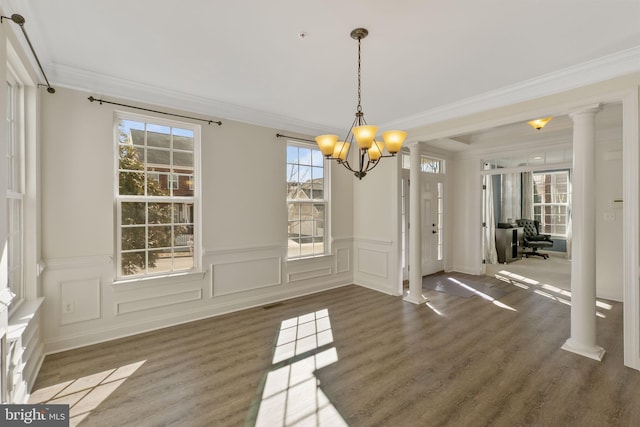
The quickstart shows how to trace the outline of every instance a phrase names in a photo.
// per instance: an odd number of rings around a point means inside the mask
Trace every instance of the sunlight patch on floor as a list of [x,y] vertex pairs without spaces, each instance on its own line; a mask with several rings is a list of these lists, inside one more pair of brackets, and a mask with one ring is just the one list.
[[46,387],[33,391],[29,399],[30,404],[65,404],[70,406],[70,426],[77,426],[81,422],[120,386],[147,361],[144,360],[116,368]]
[[533,285],[536,285],[540,283],[536,280],[514,273],[506,270],[502,270],[497,273],[504,276],[517,281],[522,282]]
[[440,316],[443,317],[444,317],[444,314],[437,309],[429,302],[427,302],[426,305],[429,308],[435,313]]
[[334,341],[328,311],[325,309],[282,321],[276,343],[273,360],[274,367],[267,374],[256,419],[255,426],[280,426],[284,427],[301,425],[316,426],[332,426],[341,427],[347,424],[320,387],[320,382],[315,376],[316,371],[338,361],[337,351],[335,347],[325,348]]
[[479,291],[474,288],[463,283],[455,278],[450,277],[447,279],[454,283],[470,291],[484,299],[491,302],[498,307],[512,311],[517,311],[516,309],[503,303],[492,297],[484,293]]
[[[495,274],[495,277],[502,281],[526,290],[530,289],[530,286],[523,283],[531,284],[535,286],[539,286],[539,289],[535,289],[533,292],[539,295],[556,301],[566,305],[571,306],[571,291],[549,284],[541,283],[538,281],[506,270],[502,270]],[[596,307],[611,311],[612,306],[604,301],[596,300]],[[606,315],[599,311],[596,311],[596,316],[602,318],[606,318]],[[562,298],[562,296],[569,298],[569,299]]]

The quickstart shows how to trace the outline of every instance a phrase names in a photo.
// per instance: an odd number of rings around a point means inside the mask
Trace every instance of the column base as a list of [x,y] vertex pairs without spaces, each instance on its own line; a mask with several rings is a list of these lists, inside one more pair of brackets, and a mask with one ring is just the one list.
[[599,346],[586,346],[576,343],[570,338],[569,338],[561,348],[561,349],[586,357],[599,361],[602,361],[606,351],[605,349]]
[[419,295],[419,297],[414,297],[409,294],[407,294],[403,299],[403,301],[418,305],[428,302],[428,299],[422,295]]

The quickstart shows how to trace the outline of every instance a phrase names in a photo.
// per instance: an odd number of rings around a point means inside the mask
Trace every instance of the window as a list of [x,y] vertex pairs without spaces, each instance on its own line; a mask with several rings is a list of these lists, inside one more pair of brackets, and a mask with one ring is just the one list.
[[[141,116],[120,114],[116,119],[116,132],[118,180],[116,184],[117,216],[117,278],[123,279],[155,275],[162,275],[193,270],[199,267],[197,242],[199,193],[198,177],[199,145],[200,127],[184,123],[179,123]],[[192,176],[191,184],[179,186],[179,181]]]
[[566,237],[567,233],[567,225],[569,206],[569,171],[553,171],[555,172],[533,173],[534,189],[533,199],[534,215],[534,219],[540,221],[540,233],[549,234],[560,237]]
[[[420,161],[420,168],[421,172],[439,174],[444,174],[444,160],[438,159],[433,158],[425,156],[421,156]],[[402,161],[402,169],[410,169],[410,154],[403,154]]]
[[317,149],[304,145],[288,143],[287,150],[286,168],[288,216],[288,258],[292,259],[320,255],[327,253],[326,239],[327,235],[326,231],[328,204],[326,190],[327,186],[324,168],[324,159],[321,152]]
[[8,184],[6,196],[7,202],[7,270],[9,289],[14,296],[12,305],[16,306],[24,297],[24,229],[23,221],[24,215],[24,160],[25,148],[21,128],[24,123],[20,114],[22,102],[22,88],[9,71],[7,82],[7,162]]

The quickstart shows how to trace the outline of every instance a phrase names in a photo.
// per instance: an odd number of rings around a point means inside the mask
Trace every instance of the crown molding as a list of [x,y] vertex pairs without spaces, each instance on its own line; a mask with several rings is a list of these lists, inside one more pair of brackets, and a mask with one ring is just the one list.
[[330,132],[339,133],[343,130],[328,128],[320,124],[304,121],[281,115],[208,98],[171,90],[89,71],[57,63],[49,64],[47,70],[56,86],[77,90],[89,92],[95,95],[108,96],[194,113],[261,126],[272,128],[278,130],[295,132],[307,135],[315,135]]
[[498,89],[435,108],[401,119],[379,125],[386,128],[410,129],[506,106],[539,98],[574,89],[640,71],[640,45],[632,48],[602,57]]
[[[47,72],[51,74],[51,80],[58,86],[170,108],[287,131],[310,135],[325,133],[341,134],[343,130],[285,116],[204,97],[184,93],[81,69],[61,64],[53,63],[47,67]],[[382,124],[381,127],[390,128],[410,129],[510,105],[562,92],[640,71],[640,46],[622,51],[535,78],[432,109],[401,119]]]

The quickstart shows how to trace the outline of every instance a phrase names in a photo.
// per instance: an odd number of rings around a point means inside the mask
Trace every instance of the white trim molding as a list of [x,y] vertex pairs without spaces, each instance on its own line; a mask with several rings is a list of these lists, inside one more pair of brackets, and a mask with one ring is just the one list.
[[640,46],[638,46],[609,55],[508,86],[426,111],[403,119],[381,124],[385,128],[392,128],[409,129],[439,122],[535,99],[623,76],[640,70]]

